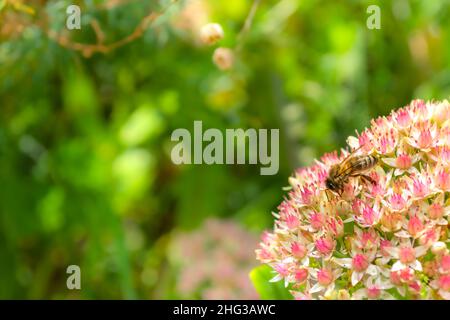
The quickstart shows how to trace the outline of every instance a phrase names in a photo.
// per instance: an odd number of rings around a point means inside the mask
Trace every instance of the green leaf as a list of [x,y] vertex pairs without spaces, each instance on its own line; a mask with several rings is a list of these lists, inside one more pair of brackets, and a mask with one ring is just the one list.
[[274,282],[268,282],[275,276],[272,272],[272,268],[266,265],[262,265],[255,268],[250,272],[249,276],[253,284],[261,299],[266,300],[271,300],[269,299],[278,300],[292,300],[293,298],[288,289],[284,287],[284,281]]
[[0,11],[4,10],[2,9],[5,8],[7,3],[6,4],[6,0],[0,0]]

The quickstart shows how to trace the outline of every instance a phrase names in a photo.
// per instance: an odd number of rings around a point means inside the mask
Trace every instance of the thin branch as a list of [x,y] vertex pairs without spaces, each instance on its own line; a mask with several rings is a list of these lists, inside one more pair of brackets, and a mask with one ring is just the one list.
[[88,44],[76,42],[72,42],[66,35],[50,30],[47,31],[48,36],[55,41],[61,46],[70,49],[81,52],[85,57],[89,57],[96,53],[107,53],[131,42],[142,36],[147,29],[174,4],[179,0],[172,0],[169,5],[157,13],[153,12],[150,13],[142,19],[140,23],[136,26],[133,32],[127,36],[115,42],[108,44],[103,44],[104,34],[97,22],[94,19],[92,26],[97,38],[97,43],[93,44]]
[[254,17],[256,13],[258,7],[261,1],[262,0],[254,0],[244,24],[237,37],[238,41],[238,46],[237,44],[236,51],[242,50],[241,49],[243,44],[243,40],[246,35],[249,31],[253,22]]
[[100,26],[97,20],[93,19],[91,22],[91,26],[95,33],[97,41],[97,43],[101,44],[103,43],[105,39],[105,35]]

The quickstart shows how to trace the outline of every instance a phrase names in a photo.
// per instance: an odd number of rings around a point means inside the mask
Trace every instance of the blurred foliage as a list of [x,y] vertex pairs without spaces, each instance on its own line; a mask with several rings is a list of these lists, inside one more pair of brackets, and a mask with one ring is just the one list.
[[[245,34],[239,33],[253,3],[241,0],[129,1],[83,1],[1,0],[0,5],[0,276],[0,298],[154,298],[173,291],[178,275],[170,269],[167,251],[173,231],[196,229],[210,216],[233,218],[254,233],[272,226],[272,212],[281,200],[288,176],[296,166],[307,165],[320,154],[345,146],[345,137],[367,126],[371,118],[408,103],[413,98],[442,99],[450,96],[450,48],[449,1],[400,0],[377,2],[381,9],[381,30],[366,29],[367,8],[374,1],[277,0],[261,1],[251,26]],[[174,166],[170,160],[171,132],[177,128],[192,129],[194,120],[202,120],[204,128],[280,128],[280,172],[274,176],[259,176],[259,165],[206,165]],[[220,71],[212,62],[213,47],[202,45],[198,39],[198,28],[211,21],[221,23],[226,35],[219,45],[236,49],[236,63],[230,71]],[[65,31],[66,7],[73,3],[80,4],[82,30]],[[78,264],[82,271],[82,291],[69,291],[66,287],[66,266]],[[119,42],[132,35],[132,41]],[[176,292],[165,297],[177,298]]]

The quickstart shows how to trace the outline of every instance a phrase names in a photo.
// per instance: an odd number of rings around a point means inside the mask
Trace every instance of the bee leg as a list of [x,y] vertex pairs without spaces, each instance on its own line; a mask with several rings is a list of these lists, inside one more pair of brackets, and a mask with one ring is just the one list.
[[370,177],[371,176],[361,174],[360,176],[364,181],[368,182],[373,185],[376,185],[376,181]]

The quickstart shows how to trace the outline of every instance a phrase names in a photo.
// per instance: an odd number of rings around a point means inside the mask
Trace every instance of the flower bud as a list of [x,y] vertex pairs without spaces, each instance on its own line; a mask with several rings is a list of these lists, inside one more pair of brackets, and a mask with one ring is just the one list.
[[450,255],[447,254],[441,258],[441,267],[443,271],[447,273],[450,272]]
[[213,61],[214,63],[219,69],[223,70],[227,70],[231,68],[233,66],[234,62],[234,54],[232,50],[228,48],[219,47],[214,51],[213,56]]
[[369,299],[379,299],[379,298],[381,295],[381,290],[379,288],[375,287],[369,287],[371,288],[367,288],[367,295]]
[[352,262],[352,266],[355,271],[360,272],[361,272],[367,269],[369,265],[369,261],[367,259],[365,255],[361,254],[357,254],[353,257]]
[[315,245],[317,250],[323,255],[327,255],[331,253],[334,249],[335,244],[333,240],[326,238],[321,238],[317,240],[316,239]]
[[407,264],[412,263],[415,259],[415,253],[413,248],[409,247],[402,247],[404,248],[400,248],[399,257],[400,255],[400,261],[405,264]]
[[214,23],[209,23],[202,27],[200,31],[200,38],[202,42],[208,45],[212,45],[216,43],[224,37],[224,32],[220,24]]
[[439,241],[432,244],[431,249],[432,253],[439,256],[447,253],[448,251],[448,250],[445,243],[440,241]]
[[450,275],[443,275],[445,276],[441,276],[438,281],[438,284],[440,288],[446,291],[450,291]]
[[306,247],[302,244],[298,242],[295,242],[291,244],[291,251],[294,257],[299,258],[297,259],[302,259],[306,256],[307,252],[307,251]]
[[333,275],[331,271],[327,269],[320,269],[317,274],[317,279],[320,285],[327,286],[333,282]]
[[415,237],[416,236],[424,229],[424,226],[420,219],[416,216],[412,216],[414,217],[411,217],[408,223],[408,231],[411,235]]
[[303,283],[308,277],[309,272],[308,271],[306,268],[301,268],[295,271],[295,278],[298,283]]
[[290,186],[294,187],[298,185],[299,185],[299,183],[297,179],[296,178],[291,176],[291,177],[288,178],[288,182]]

